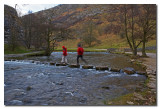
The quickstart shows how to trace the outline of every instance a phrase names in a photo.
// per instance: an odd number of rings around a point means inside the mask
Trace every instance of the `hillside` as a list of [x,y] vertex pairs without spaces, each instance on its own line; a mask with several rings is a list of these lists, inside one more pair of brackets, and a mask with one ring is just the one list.
[[[84,47],[95,48],[117,48],[122,47],[127,48],[129,47],[124,36],[123,32],[121,32],[119,31],[121,27],[115,21],[115,16],[112,16],[110,13],[112,12],[108,9],[113,5],[100,4],[96,5],[97,4],[66,4],[62,5],[59,5],[53,8],[52,8],[35,13],[38,16],[42,15],[47,17],[47,14],[45,14],[50,12],[50,11],[54,13],[52,17],[52,24],[58,27],[64,27],[73,30],[73,33],[72,33],[75,38],[75,39],[59,42],[57,48],[61,48],[62,45],[64,45],[68,47],[69,48],[76,48],[77,43],[80,42],[82,43]],[[86,37],[86,31],[90,31],[87,29],[90,27],[86,27],[87,24],[88,26],[91,21],[92,25],[93,29],[92,28],[93,33],[92,36],[96,38],[98,41],[98,43],[93,41],[91,44],[91,46],[88,46],[83,40],[84,37]],[[156,43],[152,45],[152,46],[156,46]]]
[[[78,43],[80,43],[86,48],[100,49],[115,48],[129,48],[129,46],[126,40],[125,35],[123,28],[124,24],[117,21],[118,16],[111,14],[115,12],[111,9],[113,5],[101,4],[63,4],[49,9],[26,15],[21,18],[20,19],[22,20],[17,20],[15,19],[19,19],[14,9],[15,8],[10,8],[10,10],[14,11],[16,17],[12,20],[8,20],[10,21],[14,21],[16,25],[17,24],[22,24],[23,28],[19,27],[18,28],[18,35],[20,32],[20,36],[16,39],[21,40],[22,46],[26,45],[28,49],[33,48],[37,50],[39,49],[43,49],[46,44],[43,31],[45,28],[46,30],[45,26],[39,26],[44,24],[49,18],[51,21],[50,25],[51,25],[57,28],[64,28],[70,30],[70,34],[73,38],[72,39],[62,40],[56,42],[56,48],[61,50],[61,46],[65,46],[70,49],[74,49],[76,48]],[[149,39],[147,43],[146,42],[146,47],[151,46],[156,46],[156,36],[152,37],[154,38]],[[5,42],[7,42],[9,38],[9,35],[7,34],[7,23],[6,23],[8,18],[6,13],[5,11]],[[5,6],[5,10],[9,10],[7,6]],[[44,19],[38,21],[38,19],[42,19],[40,18]],[[141,44],[140,47],[142,47]]]
[[[47,12],[48,14],[51,10],[54,14],[52,17],[52,22],[55,26],[59,27],[63,27],[68,28],[73,30],[73,35],[75,38],[75,39],[59,42],[58,47],[58,48],[62,46],[63,45],[65,45],[70,48],[76,48],[78,42],[79,42],[83,43],[82,38],[83,37],[85,37],[85,34],[83,34],[86,28],[88,28],[84,26],[91,20],[94,26],[93,32],[94,30],[94,36],[100,43],[93,42],[92,49],[96,44],[96,47],[99,46],[98,48],[109,48],[109,47],[114,45],[114,44],[111,44],[115,42],[114,40],[116,40],[120,41],[115,43],[121,43],[121,45],[127,46],[127,44],[125,44],[124,39],[122,39],[118,36],[117,35],[112,33],[107,33],[106,35],[106,29],[108,24],[110,24],[110,23],[107,19],[107,17],[110,17],[109,14],[110,13],[108,9],[109,9],[110,5],[101,5],[77,4],[65,4],[63,5],[59,5],[53,8],[52,8],[35,13],[34,14],[38,16],[42,16],[42,15],[47,17]],[[86,44],[83,44],[83,46],[88,47]],[[115,44],[115,45],[115,47],[120,45]],[[75,42],[77,43],[72,43]],[[108,43],[109,41],[110,43]]]

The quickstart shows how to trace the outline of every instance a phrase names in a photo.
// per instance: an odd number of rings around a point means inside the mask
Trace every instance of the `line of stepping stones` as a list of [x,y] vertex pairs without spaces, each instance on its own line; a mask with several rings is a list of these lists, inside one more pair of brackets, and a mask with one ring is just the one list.
[[[87,65],[83,65],[82,68],[85,69],[94,69],[104,71],[104,70],[108,70],[114,72],[121,72],[121,71],[126,73],[130,75],[133,74],[138,73],[136,74],[142,75],[146,75],[146,72],[140,71],[136,71],[132,68],[126,68],[122,69],[114,68],[110,68],[106,66],[97,66]],[[71,68],[80,68],[80,65],[74,64],[65,64],[61,63],[47,62],[43,62],[31,60],[21,60],[9,59],[5,59],[5,61],[11,61],[24,62],[28,62],[38,64],[42,64],[54,66],[67,66]]]

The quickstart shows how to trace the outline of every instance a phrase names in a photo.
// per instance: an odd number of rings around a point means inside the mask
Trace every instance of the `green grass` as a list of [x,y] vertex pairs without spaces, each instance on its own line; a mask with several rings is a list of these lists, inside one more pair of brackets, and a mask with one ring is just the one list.
[[[92,48],[84,48],[84,51],[87,52],[106,52],[106,50],[100,50]],[[69,52],[77,52],[77,48],[70,48],[66,50]],[[59,48],[54,50],[55,51],[61,52],[63,50]]]
[[141,95],[145,98],[150,98],[151,96],[151,99],[147,99],[146,101],[144,100],[134,100],[135,96],[134,97],[134,93],[130,93],[125,95],[123,95],[114,99],[108,101],[104,101],[105,106],[106,105],[109,105],[116,106],[114,105],[118,106],[116,105],[123,106],[125,105],[126,106],[130,104],[126,103],[130,101],[134,103],[133,105],[137,105],[135,106],[140,105],[144,106],[142,105],[155,106],[156,105],[156,101],[155,98],[156,100],[156,95],[152,95],[151,92],[150,94],[148,89],[147,89],[141,92],[135,92]]
[[157,50],[146,50],[146,53],[157,53]]
[[45,55],[45,51],[41,51],[37,53],[32,53],[25,55],[29,57],[30,56],[44,56]]
[[20,46],[15,48],[14,52],[13,50],[12,52],[7,44],[5,44],[4,47],[4,54],[19,54],[31,52],[30,50],[25,49],[25,48]]
[[131,100],[132,96],[133,98],[133,93],[129,93],[131,94],[127,94],[116,98],[106,102],[107,101],[103,102],[106,104],[104,105],[128,105],[126,102]]
[[[157,46],[157,40],[151,40],[146,43],[146,47],[155,46]],[[142,48],[142,44],[138,47],[141,48]]]

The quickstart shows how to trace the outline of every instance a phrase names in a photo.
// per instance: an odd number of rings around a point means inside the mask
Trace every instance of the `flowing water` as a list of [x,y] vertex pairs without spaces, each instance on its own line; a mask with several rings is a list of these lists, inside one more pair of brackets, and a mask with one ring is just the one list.
[[[49,65],[39,64],[32,63],[28,61],[5,61],[4,64],[4,104],[7,105],[66,105],[105,105],[104,102],[111,99],[133,92],[136,90],[144,90],[144,84],[146,77],[142,75],[135,74],[131,75],[126,74],[122,72],[112,72],[107,70],[103,71],[98,71],[94,69],[70,68],[66,66],[53,66]],[[85,54],[84,57],[90,66],[91,65],[98,66],[103,65],[111,67],[117,67],[122,68],[126,67],[131,66],[138,70],[141,68],[134,66],[130,63],[128,58],[120,55],[101,53],[95,53],[91,52]],[[25,60],[32,60],[56,62],[61,62],[61,52],[57,52],[48,57],[43,56],[41,57],[35,57],[25,58]],[[76,53],[72,52],[68,52],[68,63],[76,63]],[[81,64],[85,64],[82,61]]]

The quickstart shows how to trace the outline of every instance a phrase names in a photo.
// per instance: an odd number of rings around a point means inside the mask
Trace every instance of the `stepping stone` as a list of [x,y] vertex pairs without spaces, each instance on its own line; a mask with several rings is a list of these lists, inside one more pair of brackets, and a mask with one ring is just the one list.
[[14,59],[10,60],[13,61],[17,61]]
[[72,64],[67,67],[74,68],[80,68],[80,65],[74,64]]
[[11,61],[11,59],[5,59],[5,61]]
[[50,65],[55,65],[55,63],[54,62],[50,62]]
[[96,70],[108,70],[108,67],[102,66],[96,66]]
[[68,64],[58,63],[57,62],[56,66],[66,66]]
[[135,72],[134,68],[128,67],[127,67],[123,69],[124,72],[130,75],[135,73]]
[[111,68],[110,71],[116,72],[120,72],[120,69],[116,68]]
[[85,65],[81,67],[84,69],[93,69],[93,66],[89,65]]
[[109,90],[111,88],[107,86],[104,86],[100,88],[107,89]]

